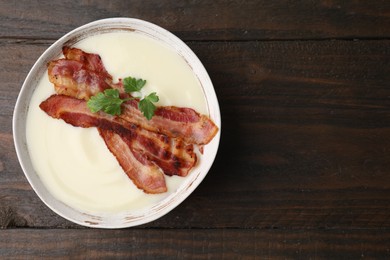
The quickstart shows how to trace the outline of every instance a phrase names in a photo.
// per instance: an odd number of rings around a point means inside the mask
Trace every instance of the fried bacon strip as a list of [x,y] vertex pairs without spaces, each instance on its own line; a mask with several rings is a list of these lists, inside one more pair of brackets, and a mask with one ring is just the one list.
[[48,70],[49,80],[53,83],[57,93],[67,95],[81,99],[87,100],[92,96],[107,89],[112,87],[112,76],[108,73],[103,64],[100,56],[96,54],[88,53],[76,48],[70,48],[65,46],[62,50],[65,58],[51,61],[48,65]]
[[100,134],[104,140],[107,146],[115,157],[125,172],[137,187],[143,190],[147,193],[155,194],[160,193],[166,192],[167,189],[164,176],[160,169],[155,164],[150,161],[141,153],[133,152],[130,148],[129,144],[124,141],[119,135],[114,132],[109,130],[99,129]]
[[88,100],[90,96],[92,96],[109,88],[111,88],[111,79],[98,72],[87,69],[84,63],[80,61],[63,59],[52,61],[48,64],[48,73],[50,82],[54,83],[55,90],[58,94],[62,94],[74,97],[76,98]]
[[151,120],[147,120],[139,110],[138,107],[138,100],[131,100],[123,103],[121,118],[129,122],[140,126],[148,130],[166,135],[173,138],[181,138],[186,142],[201,145],[209,143],[218,131],[218,127],[206,115],[201,115],[194,110],[189,108],[181,108],[172,106],[158,107],[156,110],[154,115]]
[[[63,95],[53,95],[40,104],[40,108],[53,118],[61,119],[74,126],[87,128],[88,127],[97,127],[102,130],[109,130],[118,134],[134,153],[141,154],[149,160],[153,162],[162,169],[165,174],[170,175],[186,176],[192,167],[196,164],[197,158],[195,153],[191,144],[186,144],[180,139],[169,138],[166,136],[145,130],[118,117],[112,116],[103,112],[93,113],[88,109],[85,100],[78,99]],[[108,148],[112,151],[112,142],[106,142]]]
[[62,50],[65,57],[65,59],[78,61],[83,63],[83,67],[87,70],[96,72],[97,73],[102,77],[107,79],[108,81],[112,81],[112,76],[108,73],[103,64],[101,57],[97,54],[87,53],[77,48],[72,48],[65,46],[64,46]]
[[[121,83],[113,84],[111,75],[105,69],[100,59],[99,55],[87,53],[79,49],[64,47],[63,52],[66,58],[50,62],[48,71],[50,80],[55,86],[57,93],[87,100],[92,96],[108,88],[116,88],[124,95],[123,87]],[[124,103],[120,117],[129,122],[151,131],[164,134],[170,137],[183,139],[185,142],[202,145],[209,143],[218,131],[218,127],[207,116],[199,114],[195,110],[188,108],[181,108],[172,106],[158,107],[155,112],[155,114],[151,120],[147,120],[138,109],[138,100],[135,99]]]
[[138,108],[139,100],[135,99],[124,103],[122,109],[122,113],[118,118],[102,112],[93,113],[86,107],[86,102],[91,96],[110,88],[118,89],[123,97],[129,96],[124,92],[122,82],[114,83],[112,77],[105,68],[99,55],[85,52],[76,48],[63,47],[63,53],[65,58],[52,61],[48,64],[49,79],[54,85],[56,92],[60,95],[53,95],[40,104],[41,109],[54,118],[61,119],[74,126],[83,127],[97,127],[102,138],[125,172],[138,188],[142,189],[147,193],[164,193],[167,189],[163,173],[170,175],[186,176],[196,163],[197,159],[194,149],[193,144],[204,145],[211,141],[218,131],[217,127],[207,116],[201,115],[192,109],[170,106],[157,108],[154,117],[148,121],[141,113]]

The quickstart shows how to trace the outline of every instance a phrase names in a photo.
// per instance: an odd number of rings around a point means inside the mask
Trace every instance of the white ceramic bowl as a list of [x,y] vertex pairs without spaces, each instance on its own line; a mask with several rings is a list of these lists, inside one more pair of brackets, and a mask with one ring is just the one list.
[[[220,111],[217,98],[211,81],[203,65],[189,47],[173,34],[158,26],[142,20],[127,18],[110,18],[96,21],[77,28],[62,37],[47,49],[35,63],[25,80],[18,97],[13,116],[13,133],[16,150],[19,161],[27,179],[38,196],[48,207],[61,216],[80,225],[99,228],[124,228],[144,224],[161,217],[176,207],[191,194],[204,178],[208,172],[215,158],[218,149],[221,127]],[[48,190],[41,181],[32,164],[27,145],[26,136],[26,118],[31,97],[40,79],[47,70],[47,63],[60,56],[63,45],[70,46],[89,36],[115,31],[132,31],[146,35],[170,46],[186,60],[199,80],[206,98],[210,117],[220,129],[218,133],[212,141],[204,147],[204,153],[195,172],[191,172],[177,190],[163,200],[144,210],[139,210],[135,212],[127,211],[114,214],[89,214],[73,208],[56,199]]]

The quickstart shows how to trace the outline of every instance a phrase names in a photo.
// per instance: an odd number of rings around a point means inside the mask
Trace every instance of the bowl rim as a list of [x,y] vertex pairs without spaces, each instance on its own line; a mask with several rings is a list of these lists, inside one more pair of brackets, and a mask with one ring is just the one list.
[[[78,27],[64,35],[48,47],[33,65],[23,83],[16,102],[13,114],[12,124],[14,141],[17,157],[25,176],[36,194],[50,209],[62,217],[72,222],[83,226],[99,228],[124,228],[146,224],[163,216],[179,205],[191,194],[207,175],[215,159],[219,146],[221,131],[221,120],[219,104],[214,87],[208,74],[202,63],[191,49],[179,38],[167,30],[155,24],[140,19],[117,17],[97,20]],[[137,211],[129,220],[129,212],[118,213],[113,222],[105,220],[108,216],[103,213],[98,216],[80,211],[71,207],[56,199],[46,188],[41,181],[33,166],[29,155],[26,138],[26,121],[29,103],[36,86],[29,88],[30,83],[39,80],[46,69],[42,66],[52,59],[54,54],[60,52],[63,45],[71,45],[87,37],[114,30],[128,30],[138,32],[149,36],[159,41],[163,41],[177,51],[186,61],[197,76],[204,93],[210,116],[218,127],[219,131],[212,141],[205,148],[209,148],[208,156],[201,172],[190,174],[194,176],[182,183],[178,190],[148,209]],[[78,219],[74,216],[78,213],[82,214],[85,218]],[[122,222],[127,217],[128,221]]]

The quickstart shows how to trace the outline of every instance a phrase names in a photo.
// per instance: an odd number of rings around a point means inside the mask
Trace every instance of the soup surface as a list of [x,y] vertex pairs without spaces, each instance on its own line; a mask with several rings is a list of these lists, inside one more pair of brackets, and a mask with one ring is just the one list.
[[[31,99],[27,119],[27,142],[34,168],[47,188],[57,199],[74,208],[88,213],[103,212],[112,213],[128,210],[134,210],[149,207],[176,191],[185,178],[175,176],[169,177],[165,175],[168,192],[156,195],[146,194],[137,188],[123,171],[115,158],[106,147],[96,128],[86,128],[74,127],[61,120],[53,119],[39,108],[39,104],[54,93],[54,86],[49,81],[46,72],[38,85]],[[113,32],[92,36],[79,42],[74,46],[87,52],[99,54],[107,71],[112,75],[115,83],[118,79],[129,76],[146,79],[147,83],[141,91],[146,94],[156,91],[160,99],[157,105],[173,105],[181,107],[190,107],[203,114],[208,114],[206,101],[201,87],[198,80],[185,60],[169,47],[153,39],[141,34],[133,32]]]

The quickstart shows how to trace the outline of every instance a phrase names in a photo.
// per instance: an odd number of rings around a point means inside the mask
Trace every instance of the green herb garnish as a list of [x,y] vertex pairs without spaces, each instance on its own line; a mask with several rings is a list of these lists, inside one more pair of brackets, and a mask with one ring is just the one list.
[[[121,104],[125,102],[134,98],[121,99],[119,93],[118,89],[107,89],[103,91],[105,92],[100,92],[93,96],[88,100],[87,105],[91,112],[95,113],[101,110],[111,115],[121,115]],[[155,91],[139,101],[138,108],[149,121],[153,117],[156,107],[153,103],[158,102],[159,98]],[[132,92],[139,92],[146,85],[146,80],[129,77],[123,79],[123,85],[126,93],[130,94]]]
[[120,115],[121,113],[121,104],[127,100],[125,100],[120,98],[119,95],[119,91],[116,89],[107,89],[103,92],[100,92],[93,96],[88,100],[87,105],[91,111],[91,112],[95,113],[101,110],[109,114],[114,115]]
[[153,103],[153,102],[157,102],[159,101],[159,97],[156,94],[156,92],[154,92],[145,97],[141,100],[140,101],[138,105],[139,109],[144,115],[149,121],[153,116],[156,109],[156,107]]
[[123,79],[123,83],[126,93],[135,92],[139,92],[143,87],[146,83],[146,80],[133,78],[131,77],[127,77]]

